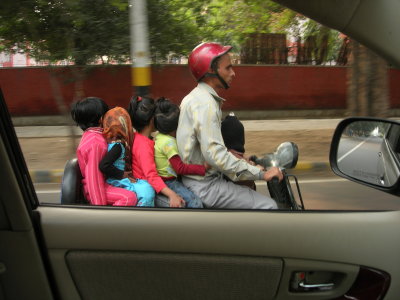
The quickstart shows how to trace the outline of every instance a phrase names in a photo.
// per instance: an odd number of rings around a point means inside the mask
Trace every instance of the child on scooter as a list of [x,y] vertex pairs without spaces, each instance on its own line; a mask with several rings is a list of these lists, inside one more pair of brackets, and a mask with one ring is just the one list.
[[165,184],[161,177],[157,173],[154,157],[154,142],[151,135],[155,130],[154,123],[154,114],[156,107],[153,99],[149,97],[134,96],[130,101],[128,111],[131,118],[132,124],[136,131],[134,134],[134,139],[132,149],[132,166],[133,174],[135,178],[143,179],[148,181],[157,193],[155,200],[156,206],[163,207],[185,207],[185,201]]
[[182,197],[185,201],[188,208],[202,208],[203,206],[201,200],[178,179],[178,175],[187,175],[187,174],[204,176],[206,171],[206,166],[202,165],[184,164],[180,158],[176,141],[176,131],[178,124],[180,108],[169,100],[162,97],[157,100],[155,115],[155,127],[159,132],[155,138],[155,160],[158,173],[164,181],[166,185]]
[[[230,112],[221,123],[221,131],[224,142],[229,152],[238,158],[243,159],[254,165],[254,163],[248,159],[245,155],[245,147],[244,149],[245,141],[245,134],[243,125],[233,112]],[[244,180],[235,182],[237,184],[244,185],[256,190],[256,186],[254,181],[250,180]],[[227,181],[230,179],[226,177]]]
[[84,195],[89,204],[96,205],[132,206],[136,205],[137,199],[136,194],[130,191],[121,188],[115,187],[105,182],[104,177],[98,166],[101,160],[107,151],[107,144],[103,136],[102,120],[103,115],[108,111],[108,106],[102,99],[94,97],[89,97],[72,103],[71,114],[72,118],[80,128],[84,131],[76,153],[80,170],[83,178],[82,182],[83,186]]
[[108,151],[99,164],[99,168],[107,178],[106,182],[116,187],[120,187],[136,193],[138,199],[137,206],[154,207],[154,198],[155,194],[154,190],[146,180],[134,178],[131,171],[131,158],[132,154],[131,151],[133,139],[133,131],[130,118],[128,112],[124,109],[120,107],[115,107],[107,112],[103,118],[103,134],[108,144]]

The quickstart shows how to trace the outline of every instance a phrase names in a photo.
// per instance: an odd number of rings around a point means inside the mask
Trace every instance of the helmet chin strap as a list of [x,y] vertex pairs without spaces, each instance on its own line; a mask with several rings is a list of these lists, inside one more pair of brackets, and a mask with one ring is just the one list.
[[214,77],[218,78],[218,79],[222,85],[224,89],[228,89],[230,87],[226,82],[219,74],[216,70],[215,73],[206,73],[204,77]]
[[220,76],[218,72],[217,71],[216,76],[219,80],[223,86],[225,88],[223,89],[228,89],[229,87],[229,86],[224,79]]

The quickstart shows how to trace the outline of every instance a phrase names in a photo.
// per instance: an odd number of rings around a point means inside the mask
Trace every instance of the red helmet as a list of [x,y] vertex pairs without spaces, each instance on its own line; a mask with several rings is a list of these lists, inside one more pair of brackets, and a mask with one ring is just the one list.
[[224,46],[218,43],[211,42],[207,42],[199,45],[194,48],[191,53],[189,57],[188,63],[191,71],[196,80],[199,81],[204,77],[211,66],[212,62],[217,58],[229,52],[232,48],[232,46]]

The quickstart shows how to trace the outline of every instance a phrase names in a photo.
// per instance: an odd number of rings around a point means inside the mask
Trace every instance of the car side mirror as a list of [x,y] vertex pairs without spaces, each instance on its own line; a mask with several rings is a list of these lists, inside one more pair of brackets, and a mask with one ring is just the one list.
[[359,183],[390,193],[400,195],[400,184],[399,180],[400,176],[400,123],[395,121],[371,118],[349,118],[340,122],[336,129],[332,140],[330,152],[330,162],[333,172],[340,176]]

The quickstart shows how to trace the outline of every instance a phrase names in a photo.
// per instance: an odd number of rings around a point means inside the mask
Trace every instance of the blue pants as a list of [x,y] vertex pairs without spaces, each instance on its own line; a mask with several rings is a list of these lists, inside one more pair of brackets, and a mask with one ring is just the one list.
[[203,208],[203,206],[202,202],[199,197],[198,197],[191,191],[181,182],[176,179],[171,180],[165,181],[166,185],[172,190],[183,198],[186,203],[186,207],[189,208]]
[[136,183],[132,183],[128,178],[125,178],[120,180],[112,179],[107,179],[107,183],[108,183],[114,186],[123,188],[133,192],[136,194],[138,201],[136,206],[154,207],[154,202],[155,192],[151,185],[147,181],[142,179],[137,179]]

